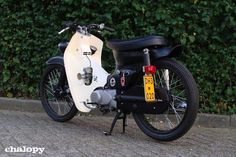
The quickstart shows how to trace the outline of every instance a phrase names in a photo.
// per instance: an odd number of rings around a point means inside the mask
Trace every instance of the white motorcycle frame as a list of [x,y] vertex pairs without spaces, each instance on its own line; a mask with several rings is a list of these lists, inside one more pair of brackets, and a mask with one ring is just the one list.
[[[76,32],[71,39],[65,51],[64,56],[64,64],[67,78],[71,94],[74,101],[75,105],[79,111],[84,112],[90,112],[92,108],[89,108],[87,103],[90,102],[90,96],[91,94],[94,90],[95,89],[99,87],[103,87],[106,83],[107,78],[108,74],[103,68],[101,62],[102,51],[103,45],[103,41],[91,34],[86,34],[78,32]],[[93,70],[93,79],[91,84],[89,85],[85,85],[84,80],[78,78],[78,74],[84,74],[83,68],[91,66]],[[84,55],[84,52],[88,53],[92,53],[91,52],[90,46],[93,46],[97,48],[97,51],[92,55]]]

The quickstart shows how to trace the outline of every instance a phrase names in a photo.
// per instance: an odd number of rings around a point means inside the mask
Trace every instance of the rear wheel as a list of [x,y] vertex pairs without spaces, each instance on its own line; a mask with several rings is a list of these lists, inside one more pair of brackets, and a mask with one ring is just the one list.
[[67,121],[71,119],[75,116],[78,111],[73,101],[69,88],[67,81],[64,67],[60,65],[48,65],[44,71],[41,79],[40,86],[40,97],[43,107],[46,112],[52,119],[56,121],[63,122]]
[[[157,67],[157,71],[155,77],[155,86],[159,88],[160,87],[166,89],[171,101],[168,102],[168,108],[161,114],[143,114],[133,113],[133,116],[137,124],[142,131],[147,135],[157,140],[165,141],[169,141],[174,140],[182,136],[190,129],[194,122],[197,114],[199,104],[198,91],[195,81],[190,72],[181,64],[171,59],[162,59],[153,64]],[[158,95],[155,96],[158,98]]]

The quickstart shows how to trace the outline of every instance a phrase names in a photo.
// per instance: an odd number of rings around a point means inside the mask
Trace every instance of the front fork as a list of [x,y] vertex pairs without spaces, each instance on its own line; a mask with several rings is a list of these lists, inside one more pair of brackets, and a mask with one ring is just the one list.
[[64,97],[65,95],[69,93],[68,89],[65,88],[65,84],[67,77],[66,79],[66,74],[64,66],[63,68],[60,68],[59,75],[60,73],[58,80],[58,82],[54,87],[55,96],[58,98]]
[[65,68],[61,68],[60,70],[60,74],[58,82],[58,87],[59,87],[63,88],[65,84],[66,77]]

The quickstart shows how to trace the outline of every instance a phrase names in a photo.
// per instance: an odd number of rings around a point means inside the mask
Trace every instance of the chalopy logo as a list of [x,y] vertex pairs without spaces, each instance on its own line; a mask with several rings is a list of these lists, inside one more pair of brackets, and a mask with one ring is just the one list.
[[12,153],[29,153],[38,154],[42,154],[44,152],[45,148],[34,147],[22,146],[17,147],[11,146],[5,148],[5,152]]

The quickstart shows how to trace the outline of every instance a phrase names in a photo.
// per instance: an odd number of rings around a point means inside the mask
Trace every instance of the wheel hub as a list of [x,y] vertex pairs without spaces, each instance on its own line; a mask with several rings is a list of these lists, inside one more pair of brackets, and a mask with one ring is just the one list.
[[66,94],[66,92],[64,92],[64,90],[60,87],[57,86],[53,87],[55,89],[53,91],[56,98],[58,99],[62,99]]

